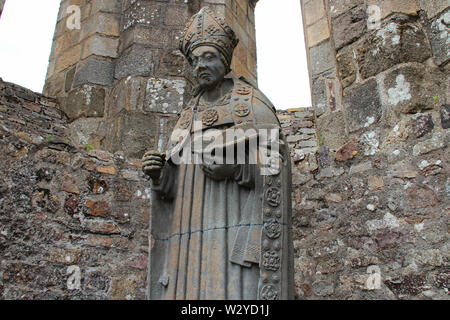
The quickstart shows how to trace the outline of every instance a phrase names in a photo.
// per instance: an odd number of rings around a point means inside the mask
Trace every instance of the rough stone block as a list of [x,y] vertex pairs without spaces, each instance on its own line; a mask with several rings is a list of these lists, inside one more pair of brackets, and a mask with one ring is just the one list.
[[435,132],[431,138],[427,140],[417,143],[413,148],[413,156],[417,156],[429,153],[433,151],[438,150],[444,148],[447,144],[447,135],[443,132]]
[[139,77],[128,77],[128,78],[120,80],[114,87],[107,104],[108,108],[107,112],[110,117],[114,116],[122,110],[134,111],[139,110],[143,110],[144,99],[145,95],[146,87],[147,82],[145,78]]
[[130,75],[137,76],[149,76],[151,72],[152,68],[152,60],[153,54],[151,50],[142,46],[134,45],[123,53],[116,62],[115,74],[115,78],[119,80]]
[[145,1],[139,0],[131,3],[129,7],[124,10],[123,15],[122,30],[127,30],[127,29],[136,25],[150,26],[155,25],[161,25],[162,21],[163,13],[161,5],[152,1]]
[[76,68],[77,67],[73,67],[73,68],[66,72],[65,81],[65,92],[69,92],[72,88],[72,86],[75,74]]
[[310,1],[303,5],[303,9],[305,20],[305,24],[308,26],[318,21],[322,18],[325,17],[325,7],[323,1],[324,0],[319,0],[317,1]]
[[394,13],[401,13],[409,15],[416,15],[420,10],[419,4],[418,4],[417,0],[412,0],[390,1],[367,0],[367,6],[374,5],[378,6],[381,10],[381,20],[385,18]]
[[76,73],[74,78],[73,87],[77,87],[84,84],[95,84],[107,86],[111,86],[114,78],[114,63],[109,61],[100,60],[94,59],[89,59],[80,67]]
[[120,43],[119,52],[122,52],[129,47],[134,44],[143,45],[156,49],[161,49],[166,47],[169,42],[169,34],[168,30],[160,26],[145,27],[145,26],[138,25],[128,29],[121,34],[121,39]]
[[168,113],[177,113],[183,108],[186,83],[184,80],[173,80],[150,78],[147,83],[146,93],[146,97],[144,105],[144,110],[146,111]]
[[329,38],[330,37],[330,33],[328,24],[328,20],[325,16],[324,18],[315,23],[307,28],[307,32],[308,46],[312,47],[325,40]]
[[102,12],[113,13],[117,13],[117,14],[121,13],[122,7],[122,1],[120,0],[92,0],[91,14],[94,14],[100,11]]
[[354,54],[352,48],[348,47],[340,51],[336,58],[338,73],[342,85],[344,89],[355,82],[357,76],[356,63],[354,58]]
[[427,0],[418,0],[422,9],[427,13],[428,18],[432,18],[442,12],[450,6],[448,0],[435,0],[431,1]]
[[329,41],[326,41],[314,47],[310,48],[310,66],[312,75],[317,75],[322,73],[334,67],[334,55]]
[[428,27],[428,32],[434,59],[438,66],[442,65],[450,60],[450,10],[447,11],[432,21]]
[[441,123],[441,125],[443,129],[447,129],[450,128],[450,105],[442,105],[440,109]]
[[357,7],[348,11],[342,15],[336,18],[332,19],[332,30],[334,41],[335,48],[338,50],[344,46],[349,44],[360,38],[363,33],[367,30],[367,13],[363,7]]
[[324,145],[328,147],[331,152],[337,151],[347,140],[347,133],[346,135],[344,116],[342,112],[339,111],[328,114],[326,114],[317,119],[317,129],[318,133],[319,141],[322,140]]
[[418,114],[413,115],[412,120],[412,131],[416,137],[417,138],[419,138],[425,135],[430,132],[434,129],[434,124],[432,118],[430,114],[416,113]]
[[75,45],[77,46],[71,48],[64,52],[58,57],[56,59],[56,72],[58,73],[66,69],[71,66],[75,65],[80,59],[81,55],[81,45]]
[[83,27],[81,28],[81,32],[80,39],[82,40],[95,34],[96,33],[101,34],[107,36],[113,36],[118,37],[119,35],[120,27],[119,16],[115,14],[100,12],[91,16],[85,21],[83,23]]
[[356,7],[364,4],[364,0],[329,0],[329,8],[331,17],[336,17],[346,12],[347,11]]
[[118,48],[119,44],[119,38],[115,38],[103,37],[97,34],[85,40],[82,55],[82,60],[92,55],[115,58],[117,57]]
[[390,111],[394,111],[396,114],[401,113],[414,113],[432,109],[445,103],[447,87],[445,81],[446,77],[439,69],[429,67],[416,63],[412,63],[398,67],[378,77],[383,84],[382,95],[384,101]]
[[105,146],[107,150],[113,153],[120,151],[124,152],[124,156],[131,157],[138,159],[142,158],[145,150],[156,149],[158,146],[158,139],[161,125],[158,116],[155,114],[146,114],[139,111],[131,111],[123,110],[108,122],[108,126],[106,130]]
[[378,122],[382,115],[381,102],[378,90],[377,80],[371,79],[359,85],[346,90],[344,93],[343,103],[347,125],[348,125],[349,132],[354,132],[363,128],[367,127],[372,124]]
[[[71,122],[68,132],[69,137],[72,144],[81,148],[83,148],[87,145],[91,145],[94,149],[98,149],[102,148],[102,141],[105,135],[104,130],[104,125],[101,118],[82,118]],[[91,161],[87,161],[88,165],[84,165],[84,169],[91,171],[95,169],[95,164]]]
[[432,56],[425,33],[420,25],[412,23],[406,23],[392,20],[388,22],[378,30],[369,35],[367,39],[360,44],[356,49],[356,53],[361,76],[366,79],[373,76],[398,64],[406,62],[423,62]]
[[65,86],[64,84],[65,78],[64,73],[60,72],[55,74],[50,78],[46,80],[43,90],[43,94],[47,96],[53,97],[57,97],[64,93]]
[[62,104],[62,109],[71,121],[81,117],[103,117],[104,113],[105,99],[105,89],[97,86],[85,84],[71,91],[68,96]]
[[325,81],[323,78],[319,77],[317,78],[313,78],[312,83],[312,98],[313,106],[315,110],[316,116],[319,117],[325,113],[326,111],[326,98]]
[[166,7],[165,20],[165,25],[170,26],[185,26],[189,18],[189,13],[186,7],[185,6],[175,5],[169,5]]

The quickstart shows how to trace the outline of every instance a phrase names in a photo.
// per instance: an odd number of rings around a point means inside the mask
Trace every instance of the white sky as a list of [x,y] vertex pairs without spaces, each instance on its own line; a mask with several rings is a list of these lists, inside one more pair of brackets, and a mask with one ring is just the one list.
[[[306,107],[311,105],[310,89],[305,50],[300,9],[300,0],[282,0],[284,5],[280,6],[280,0],[260,0],[256,7],[256,19],[259,87],[278,109]],[[4,81],[16,83],[37,92],[41,92],[44,84],[60,0],[6,0],[4,9],[0,21],[0,76]]]

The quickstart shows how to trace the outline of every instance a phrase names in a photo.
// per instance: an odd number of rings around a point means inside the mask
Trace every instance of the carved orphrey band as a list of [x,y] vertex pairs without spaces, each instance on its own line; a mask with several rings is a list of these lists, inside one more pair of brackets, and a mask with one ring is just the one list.
[[283,188],[281,180],[281,174],[274,176],[264,176],[263,216],[262,243],[260,271],[259,296],[259,300],[277,300],[281,299],[282,285],[282,271],[283,215]]

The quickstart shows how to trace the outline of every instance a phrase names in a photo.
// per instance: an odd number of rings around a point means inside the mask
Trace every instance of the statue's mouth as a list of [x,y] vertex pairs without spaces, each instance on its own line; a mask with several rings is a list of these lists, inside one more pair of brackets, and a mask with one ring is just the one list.
[[205,72],[204,72],[200,74],[199,77],[201,79],[205,80],[209,80],[211,79],[211,75],[209,73]]

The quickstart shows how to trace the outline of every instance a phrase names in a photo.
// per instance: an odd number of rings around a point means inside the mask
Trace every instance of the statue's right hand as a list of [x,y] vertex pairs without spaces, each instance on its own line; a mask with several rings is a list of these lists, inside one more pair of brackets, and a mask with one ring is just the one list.
[[150,150],[145,153],[142,159],[142,169],[145,174],[149,176],[150,176],[151,179],[156,181],[160,178],[162,170],[166,162],[165,153],[162,153],[155,150]]

